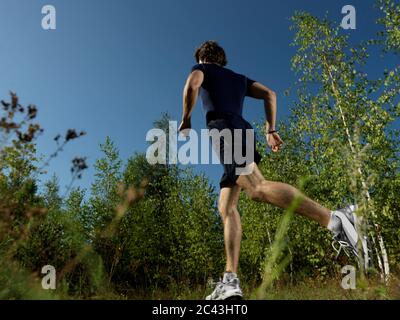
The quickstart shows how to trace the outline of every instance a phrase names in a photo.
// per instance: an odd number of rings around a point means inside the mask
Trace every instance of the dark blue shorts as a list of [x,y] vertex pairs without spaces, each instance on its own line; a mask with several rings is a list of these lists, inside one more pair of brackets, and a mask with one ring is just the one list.
[[[223,165],[224,171],[220,181],[220,188],[229,187],[234,186],[239,176],[237,168],[243,168],[252,162],[259,163],[261,159],[261,155],[256,151],[256,139],[254,130],[250,123],[249,123],[240,116],[235,114],[209,111],[206,117],[208,130],[216,129],[220,131],[228,129],[232,137],[233,138],[235,134],[234,129],[241,129],[241,131],[236,131],[236,135],[240,134],[238,139],[231,139],[237,143],[231,143],[225,139],[223,135],[219,135],[219,146],[213,145],[213,147],[218,156],[221,163]],[[253,133],[253,142],[250,146],[246,138],[246,129],[251,129]],[[246,160],[241,163],[238,162],[235,156],[235,151],[239,152],[238,148],[241,148],[241,156],[245,157]],[[225,156],[230,156],[226,162]]]

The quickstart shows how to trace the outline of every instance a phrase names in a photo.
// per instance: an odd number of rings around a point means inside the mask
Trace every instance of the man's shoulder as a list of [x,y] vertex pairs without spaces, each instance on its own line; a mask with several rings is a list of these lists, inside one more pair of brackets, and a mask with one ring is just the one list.
[[245,75],[238,73],[233,70],[229,68],[220,66],[215,64],[209,64],[199,63],[192,66],[191,71],[199,70],[206,74],[215,75],[219,74],[220,76],[227,77],[232,77],[241,78],[245,79],[247,77]]
[[194,64],[196,65],[192,66],[191,70],[192,72],[196,70],[199,70],[204,72],[206,69],[205,65],[203,64]]
[[191,71],[198,70],[204,71],[209,70],[218,70],[232,72],[231,70],[213,63],[199,63],[192,66]]

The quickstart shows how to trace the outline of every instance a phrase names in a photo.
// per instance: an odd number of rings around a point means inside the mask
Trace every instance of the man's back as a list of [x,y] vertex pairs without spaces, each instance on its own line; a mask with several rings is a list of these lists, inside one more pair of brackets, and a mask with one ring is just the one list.
[[206,114],[211,111],[231,113],[241,116],[242,114],[243,104],[245,96],[248,95],[248,91],[250,87],[255,81],[252,80],[243,75],[236,73],[231,70],[212,63],[203,63],[192,66],[192,71],[197,70],[204,72],[204,80],[201,87],[200,93],[203,103],[203,107]]

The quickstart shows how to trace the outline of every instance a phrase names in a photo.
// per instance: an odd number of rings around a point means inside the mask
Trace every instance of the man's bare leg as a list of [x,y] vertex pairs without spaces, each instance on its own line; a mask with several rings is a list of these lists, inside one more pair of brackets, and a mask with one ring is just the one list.
[[223,220],[224,228],[224,238],[226,258],[226,272],[230,272],[237,273],[240,250],[240,245],[242,234],[242,230],[240,217],[237,206],[241,189],[238,185],[234,185],[234,186],[221,189],[218,208]]
[[239,261],[240,245],[242,234],[242,230],[239,212],[238,213],[237,206],[241,189],[238,185],[232,185],[234,186],[222,188],[220,194],[218,208],[223,220],[224,228],[224,238],[226,258],[226,271],[221,282],[219,282],[213,292],[205,298],[208,300],[223,300],[234,297],[239,298],[243,296],[242,290],[240,288],[240,282],[237,276],[238,263]]
[[252,200],[269,203],[278,207],[285,209],[292,203],[296,196],[301,196],[302,200],[300,206],[296,209],[296,213],[300,214],[313,220],[318,222],[323,226],[327,227],[331,217],[331,210],[324,207],[302,194],[299,190],[292,186],[284,183],[265,180],[257,165],[252,163],[253,170],[251,174],[247,175],[242,175],[237,179],[237,183],[248,195]]

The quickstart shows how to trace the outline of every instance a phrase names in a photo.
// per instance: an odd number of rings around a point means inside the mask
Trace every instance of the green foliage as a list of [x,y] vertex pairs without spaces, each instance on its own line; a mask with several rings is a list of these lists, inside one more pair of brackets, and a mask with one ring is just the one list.
[[383,16],[377,22],[384,26],[384,30],[380,34],[381,36],[380,41],[384,46],[384,50],[388,52],[393,50],[396,53],[400,53],[400,4],[399,4],[392,0],[378,0],[378,5],[383,14]]
[[[11,94],[11,103],[1,102],[6,115],[1,121],[0,166],[0,299],[52,298],[157,297],[161,291],[180,297],[179,292],[187,292],[189,288],[196,288],[203,294],[208,280],[219,276],[225,266],[222,222],[217,211],[217,193],[204,175],[196,175],[189,169],[168,163],[164,165],[150,165],[143,154],[135,153],[124,163],[114,142],[108,136],[100,148],[103,156],[95,162],[95,178],[89,192],[80,188],[68,189],[68,196],[60,196],[58,182],[55,176],[45,183],[43,192],[39,194],[37,177],[44,167],[38,168],[34,138],[40,127],[23,121],[19,125],[14,118],[16,111],[24,112],[15,94]],[[382,32],[377,39],[371,39],[355,47],[349,47],[347,36],[326,19],[319,19],[304,12],[297,12],[292,19],[296,52],[291,64],[299,79],[294,86],[295,96],[288,121],[280,123],[280,133],[285,143],[281,152],[266,154],[259,167],[267,179],[299,186],[305,194],[333,210],[355,202],[361,206],[360,215],[368,222],[364,230],[377,241],[383,237],[391,269],[400,271],[400,206],[399,133],[391,125],[399,118],[400,68],[383,71],[380,78],[371,79],[363,70],[368,59],[370,45],[378,45],[386,53],[399,51],[399,6],[389,0],[380,0]],[[293,208],[282,216],[283,211],[267,204],[255,203],[242,194],[239,205],[243,226],[243,237],[239,270],[242,281],[250,288],[261,286],[261,297],[265,298],[265,289],[274,290],[273,283],[298,282],[305,278],[324,280],[340,275],[340,267],[350,262],[345,256],[336,260],[329,232],[315,223],[298,216],[292,216]],[[57,271],[57,290],[53,292],[42,290],[40,284],[42,266],[51,264]],[[64,141],[46,163],[62,149],[66,142],[84,134],[69,130]],[[165,113],[155,126],[168,131],[169,116]],[[376,246],[376,261],[383,257],[382,247]],[[36,114],[36,109],[30,106],[27,119]],[[379,296],[386,296],[386,289],[379,288]],[[260,150],[266,150],[265,143],[259,143]],[[25,125],[32,129],[24,134]]]
[[91,207],[95,210],[97,214],[93,216],[93,224],[95,228],[103,229],[108,224],[109,224],[113,217],[114,209],[118,202],[117,187],[118,182],[121,180],[121,169],[122,163],[119,158],[119,154],[114,144],[109,137],[107,137],[105,143],[100,145],[101,150],[105,156],[97,160],[94,166],[96,170],[94,183],[92,185],[91,192],[92,196],[90,202]]
[[[160,287],[179,286],[185,284],[204,284],[209,277],[217,275],[221,271],[223,248],[221,223],[215,209],[216,196],[205,177],[193,175],[189,169],[184,170],[172,165],[150,165],[142,154],[135,154],[128,160],[125,168],[119,177],[121,185],[139,187],[142,181],[146,181],[144,197],[133,205],[127,207],[115,233],[110,237],[105,237],[103,232],[98,232],[93,241],[97,251],[101,254],[110,280],[123,292],[127,292],[133,288],[152,290]],[[118,162],[115,156],[117,152],[115,148],[106,153],[102,163]],[[103,200],[105,204],[113,201],[118,183],[117,180],[113,180],[113,192]],[[97,176],[106,177],[111,164],[103,167],[97,166]],[[103,179],[93,186],[98,190],[103,190],[99,186],[109,186],[108,180]],[[100,216],[104,210],[92,205],[92,216]],[[165,126],[165,119],[155,124]],[[95,203],[96,198],[90,198],[88,202]],[[109,210],[110,217],[114,215],[113,210]]]
[[[269,154],[262,160],[261,169],[267,179],[297,185],[300,178],[308,178],[303,190],[309,196],[329,208],[334,209],[356,202],[362,207],[362,214],[380,226],[378,232],[384,239],[392,269],[398,270],[399,243],[398,232],[400,228],[396,195],[399,191],[399,146],[398,133],[391,124],[398,119],[399,70],[385,71],[380,79],[371,79],[362,71],[368,57],[368,45],[380,43],[372,41],[353,48],[349,46],[346,35],[326,19],[319,19],[304,12],[298,12],[292,19],[292,29],[295,33],[293,44],[298,50],[291,62],[298,79],[294,87],[296,95],[289,120],[280,124],[280,132],[285,144],[282,152]],[[331,235],[315,223],[296,216],[288,231],[286,239],[291,261],[285,270],[291,279],[306,277],[326,278],[340,273],[340,267],[351,262],[342,257],[337,260],[330,244]],[[261,278],[265,262],[269,261],[268,251],[273,243],[273,237],[279,224],[282,211],[267,205],[254,204],[249,199],[242,199],[240,205],[243,218],[243,241],[241,255],[241,272],[250,282]],[[394,6],[390,4],[391,15],[385,17],[395,20]],[[365,203],[366,191],[370,196],[372,201]],[[376,229],[370,228],[372,235],[377,236]],[[265,144],[260,144],[260,151],[265,150]]]
[[[366,231],[373,237],[380,238],[382,230],[393,230],[393,225],[387,224],[387,216],[392,218],[397,216],[395,203],[387,204],[387,196],[393,192],[383,187],[389,183],[394,189],[397,184],[399,165],[397,153],[399,149],[398,139],[394,139],[397,133],[390,125],[399,117],[394,103],[399,96],[398,69],[384,73],[383,78],[370,80],[362,70],[368,56],[366,44],[353,48],[349,47],[346,37],[328,21],[318,19],[306,13],[299,12],[292,18],[295,35],[293,44],[298,48],[298,53],[293,58],[293,67],[298,76],[297,91],[297,101],[292,109],[291,126],[285,127],[287,143],[286,147],[289,154],[301,154],[299,161],[309,169],[313,182],[311,189],[307,193],[330,208],[338,208],[352,202],[358,203],[365,220],[380,227],[371,227]],[[392,234],[387,234],[386,244],[390,258],[398,254],[398,239]],[[320,249],[320,258],[327,255],[326,249]],[[388,259],[392,266],[396,266],[396,259]],[[378,260],[385,255],[383,251],[377,256]],[[322,259],[316,259],[313,263],[317,265]],[[386,202],[386,212],[383,207]],[[398,222],[395,228],[399,228]]]

